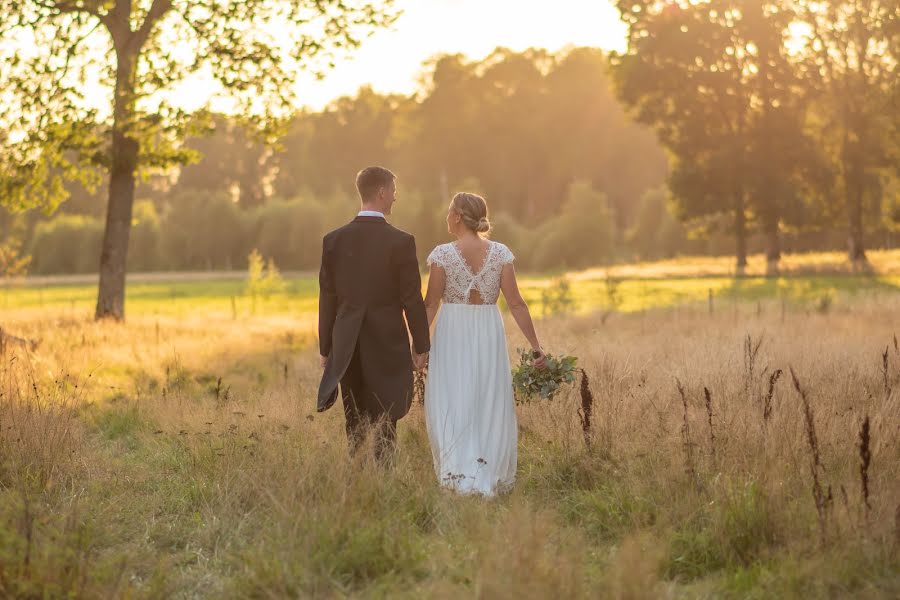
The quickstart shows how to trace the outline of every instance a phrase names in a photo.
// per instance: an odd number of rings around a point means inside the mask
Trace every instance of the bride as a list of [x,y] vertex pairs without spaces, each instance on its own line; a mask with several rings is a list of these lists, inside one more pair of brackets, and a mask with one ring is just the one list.
[[492,496],[511,487],[515,479],[517,460],[517,426],[508,353],[503,320],[496,304],[501,290],[512,315],[531,346],[537,368],[544,368],[545,361],[528,308],[519,291],[513,265],[514,256],[504,244],[486,239],[490,227],[486,202],[482,197],[469,193],[457,193],[450,204],[447,217],[448,230],[458,240],[434,248],[427,260],[430,272],[425,302],[429,324],[437,317],[429,363],[425,394],[426,421],[435,470],[441,484],[461,492]]

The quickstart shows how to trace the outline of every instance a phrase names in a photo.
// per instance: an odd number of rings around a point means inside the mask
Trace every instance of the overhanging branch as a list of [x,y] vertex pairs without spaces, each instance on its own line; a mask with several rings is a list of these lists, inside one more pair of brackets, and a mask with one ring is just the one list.
[[154,0],[140,27],[136,32],[132,42],[135,50],[139,52],[148,39],[153,27],[159,19],[172,8],[172,0]]

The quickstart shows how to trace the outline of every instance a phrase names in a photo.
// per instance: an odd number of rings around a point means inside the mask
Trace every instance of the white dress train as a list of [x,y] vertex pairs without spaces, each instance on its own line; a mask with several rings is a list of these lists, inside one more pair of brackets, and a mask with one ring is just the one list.
[[[455,244],[440,245],[428,256],[428,263],[442,267],[446,274],[446,287],[434,331],[425,396],[426,421],[436,475],[442,485],[462,493],[473,493],[492,496],[509,488],[515,480],[517,461],[517,423],[504,324],[496,303],[500,293],[500,275],[503,266],[515,259],[506,246],[497,242],[490,242],[484,265],[479,273],[472,273]],[[484,304],[469,304],[470,291],[478,290]]]

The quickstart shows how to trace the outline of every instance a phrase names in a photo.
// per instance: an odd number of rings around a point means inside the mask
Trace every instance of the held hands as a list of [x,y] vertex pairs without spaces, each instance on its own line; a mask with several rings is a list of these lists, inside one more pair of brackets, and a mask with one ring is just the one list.
[[420,354],[413,352],[413,364],[416,371],[420,371],[424,370],[428,363],[428,353]]
[[[428,353],[420,354],[413,352],[413,363],[416,371],[420,371],[424,369],[428,363]],[[320,367],[324,369],[328,361],[328,357],[320,355]]]

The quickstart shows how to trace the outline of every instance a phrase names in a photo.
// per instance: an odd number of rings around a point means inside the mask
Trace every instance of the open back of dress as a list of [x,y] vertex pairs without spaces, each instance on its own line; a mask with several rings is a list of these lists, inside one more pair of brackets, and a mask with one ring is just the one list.
[[[499,297],[502,270],[504,265],[513,262],[514,257],[510,249],[500,242],[489,241],[489,247],[481,270],[477,273],[473,272],[455,243],[442,244],[434,249],[427,259],[429,265],[434,264],[443,268],[446,275],[446,284],[442,300],[446,304],[496,304]],[[475,298],[471,297],[473,291],[477,291]]]

